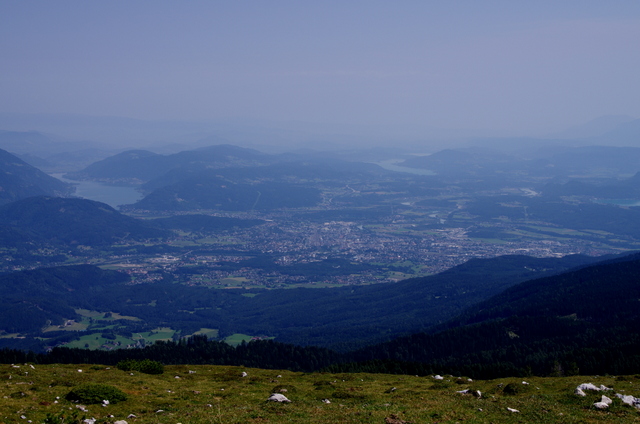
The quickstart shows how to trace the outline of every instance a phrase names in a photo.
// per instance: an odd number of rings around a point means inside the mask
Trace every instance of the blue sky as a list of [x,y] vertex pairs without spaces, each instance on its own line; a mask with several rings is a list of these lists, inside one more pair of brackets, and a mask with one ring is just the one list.
[[609,113],[640,117],[640,2],[634,1],[322,1],[315,2],[293,1],[24,1],[0,0],[0,112],[39,113],[73,113],[157,120],[251,120],[265,122],[303,122],[374,126],[465,129],[522,134],[566,128]]

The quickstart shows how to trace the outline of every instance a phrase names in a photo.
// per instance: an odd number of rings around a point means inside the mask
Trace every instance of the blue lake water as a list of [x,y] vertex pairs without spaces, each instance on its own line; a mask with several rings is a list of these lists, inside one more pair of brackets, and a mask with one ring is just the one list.
[[75,196],[104,203],[117,209],[119,205],[132,204],[144,197],[134,187],[118,186],[114,186],[92,181],[75,181],[63,178],[61,174],[54,174],[53,176],[64,182],[72,184],[76,187]]

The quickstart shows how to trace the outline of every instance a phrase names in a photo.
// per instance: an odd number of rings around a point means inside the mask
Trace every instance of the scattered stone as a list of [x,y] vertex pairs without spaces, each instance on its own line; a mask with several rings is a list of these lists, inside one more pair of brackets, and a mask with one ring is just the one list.
[[76,370],[80,373],[81,373],[84,371],[81,369]]
[[439,375],[435,375],[434,377],[433,375],[433,379],[438,380],[442,380],[445,378]]
[[123,420],[117,420],[119,421],[115,421],[114,424],[128,424],[127,421]]
[[527,381],[522,381],[522,384],[524,385],[528,385],[531,383],[525,382]]
[[269,401],[278,402],[282,403],[286,403],[291,402],[287,397],[279,393],[274,393],[266,400]]
[[507,407],[507,410],[513,413],[517,413],[521,412],[519,410]]
[[126,417],[129,418],[136,418],[137,416],[133,414],[130,414]]
[[276,378],[282,378],[282,376],[281,375],[277,375]]
[[636,398],[630,395],[628,395],[616,394],[616,398],[617,396],[624,404],[640,409],[640,398]]
[[77,408],[84,412],[88,412],[88,411],[84,405],[76,405],[76,409]]
[[195,371],[189,370],[188,373],[190,374],[194,374],[197,372]]
[[598,387],[591,383],[584,383],[577,386],[577,389],[581,389],[583,391],[587,390],[598,391],[609,391],[614,390],[603,385],[600,385],[600,387]]
[[86,424],[95,424],[96,420],[95,418],[89,418],[91,419],[87,419],[83,420],[83,423]]
[[609,404],[601,401],[602,402],[596,402],[592,405],[596,408],[601,410],[603,409],[607,409],[609,406]]
[[477,398],[481,398],[482,394],[479,390],[466,389],[464,390],[455,392],[457,393],[464,394],[468,394],[472,395]]
[[322,402],[326,404],[330,404],[331,403],[329,399],[322,399]]
[[241,375],[241,377],[246,377],[249,375],[245,372],[242,372]]

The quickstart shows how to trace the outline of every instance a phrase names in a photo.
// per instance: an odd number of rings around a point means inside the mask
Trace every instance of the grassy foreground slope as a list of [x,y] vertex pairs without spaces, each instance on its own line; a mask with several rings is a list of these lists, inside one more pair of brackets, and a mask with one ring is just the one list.
[[[125,420],[129,423],[334,423],[458,423],[640,423],[640,412],[614,398],[613,405],[606,411],[595,410],[592,405],[601,395],[591,391],[585,398],[572,394],[576,386],[587,381],[612,387],[618,393],[640,396],[640,376],[616,377],[597,377],[529,378],[524,385],[521,379],[506,379],[471,382],[449,376],[440,381],[431,378],[402,375],[305,373],[217,366],[167,366],[163,375],[151,375],[121,371],[114,367],[73,365],[21,365],[17,368],[11,365],[0,365],[0,375],[4,381],[0,385],[0,421],[6,423],[43,423],[50,413],[66,423],[78,422],[84,417],[97,419],[96,423],[113,423],[118,420]],[[129,395],[127,400],[104,407],[100,405],[84,405],[87,412],[80,411],[74,403],[65,400],[65,396],[73,387],[90,382],[98,382],[116,387]],[[265,401],[274,392],[282,392],[292,403],[282,404]],[[482,391],[481,397],[457,393],[467,388]],[[249,375],[241,378],[242,371]],[[511,413],[507,408],[519,410]]]

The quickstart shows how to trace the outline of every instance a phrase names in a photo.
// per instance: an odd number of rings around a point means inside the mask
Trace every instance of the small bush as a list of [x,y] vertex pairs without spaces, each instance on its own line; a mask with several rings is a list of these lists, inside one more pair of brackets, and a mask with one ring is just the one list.
[[89,404],[98,404],[103,402],[103,400],[107,400],[111,403],[115,403],[127,400],[126,394],[115,387],[103,384],[88,383],[76,387],[69,392],[66,396],[67,400]]
[[164,370],[164,365],[158,361],[154,361],[147,359],[141,360],[137,360],[130,359],[121,361],[116,365],[118,369],[125,371],[136,371],[148,374],[163,374]]

